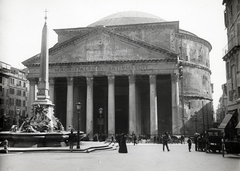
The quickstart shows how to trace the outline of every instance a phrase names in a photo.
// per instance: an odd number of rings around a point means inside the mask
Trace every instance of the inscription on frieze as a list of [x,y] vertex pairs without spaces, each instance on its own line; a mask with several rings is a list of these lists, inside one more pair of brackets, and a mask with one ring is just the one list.
[[106,65],[102,66],[79,66],[68,68],[55,68],[54,71],[57,72],[86,72],[103,71],[120,71],[137,70],[141,70],[143,71],[148,69],[147,66],[148,65],[121,65],[117,66],[109,65]]

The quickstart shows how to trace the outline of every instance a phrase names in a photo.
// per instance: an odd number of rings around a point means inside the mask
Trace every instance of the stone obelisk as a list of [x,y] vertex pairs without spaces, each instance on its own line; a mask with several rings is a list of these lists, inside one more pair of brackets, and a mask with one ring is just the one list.
[[47,11],[45,9],[45,21],[42,33],[41,53],[40,56],[41,60],[40,61],[40,72],[38,86],[37,100],[33,102],[33,108],[34,118],[36,119],[32,120],[37,124],[38,123],[47,123],[48,129],[49,127],[48,131],[52,131],[56,121],[55,122],[56,118],[54,117],[53,106],[54,106],[51,101],[50,99],[49,92],[49,58],[48,39],[48,35],[47,18],[47,14],[46,16]]
[[49,91],[49,58],[48,41],[48,32],[47,21],[47,16],[45,16],[45,21],[44,26],[42,32],[42,37],[41,50],[41,54],[40,71],[38,89],[37,100],[43,102],[44,104],[48,103],[52,104],[51,100],[50,102]]

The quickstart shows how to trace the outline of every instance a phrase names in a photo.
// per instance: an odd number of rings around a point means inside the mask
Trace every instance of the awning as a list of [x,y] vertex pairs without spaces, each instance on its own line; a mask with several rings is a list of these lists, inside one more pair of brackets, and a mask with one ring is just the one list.
[[240,128],[240,122],[239,122],[236,127],[236,128]]
[[220,129],[224,129],[227,125],[231,118],[232,118],[233,114],[227,114],[218,128]]

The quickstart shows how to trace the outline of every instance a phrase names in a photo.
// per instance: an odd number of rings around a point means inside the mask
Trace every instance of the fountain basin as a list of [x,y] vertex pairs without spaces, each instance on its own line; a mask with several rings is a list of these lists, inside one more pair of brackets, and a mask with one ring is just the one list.
[[[56,147],[67,146],[67,142],[70,132],[63,131],[59,132],[42,132],[32,133],[20,132],[16,132],[2,131],[4,132],[0,132],[0,141],[2,141],[2,142],[6,139],[8,140],[10,148],[11,147]],[[83,132],[80,132],[80,138],[84,136]],[[74,133],[76,136],[77,138],[77,134],[75,131]]]

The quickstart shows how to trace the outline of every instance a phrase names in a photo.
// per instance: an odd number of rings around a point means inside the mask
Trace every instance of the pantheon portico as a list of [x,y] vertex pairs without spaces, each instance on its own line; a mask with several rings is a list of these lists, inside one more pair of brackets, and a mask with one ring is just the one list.
[[[54,105],[54,112],[56,117],[58,117],[66,129],[70,126],[77,128],[77,117],[76,102],[82,102],[80,127],[82,131],[92,135],[102,130],[106,135],[111,135],[119,132],[123,132],[131,134],[133,131],[138,135],[153,135],[160,134],[166,131],[175,134],[180,134],[184,123],[188,126],[188,120],[193,112],[200,111],[204,104],[208,104],[212,99],[212,92],[210,78],[211,72],[209,68],[209,53],[211,49],[211,45],[206,41],[189,32],[179,29],[179,21],[173,21],[169,22],[153,15],[140,12],[124,12],[111,15],[96,22],[86,27],[79,28],[55,29],[55,31],[58,35],[58,43],[49,49],[49,95]],[[28,78],[30,82],[30,104],[36,99],[36,88],[39,76],[40,55],[38,54],[23,62],[29,71]],[[185,108],[186,122],[182,122],[181,105],[179,104],[181,95],[180,92],[181,86],[178,74],[179,60],[183,64],[183,69]],[[99,123],[99,108],[103,109],[103,121]]]

